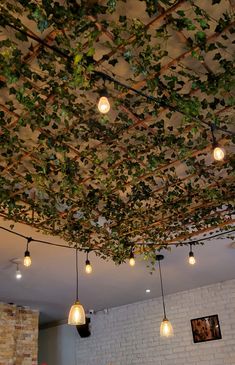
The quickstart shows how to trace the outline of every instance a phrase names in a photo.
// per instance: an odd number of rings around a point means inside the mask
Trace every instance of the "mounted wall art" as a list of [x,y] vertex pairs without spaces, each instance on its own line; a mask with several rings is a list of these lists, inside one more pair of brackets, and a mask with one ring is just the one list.
[[204,342],[207,341],[218,340],[222,338],[219,321],[218,315],[212,315],[210,316],[193,319],[191,321],[192,330],[194,343]]

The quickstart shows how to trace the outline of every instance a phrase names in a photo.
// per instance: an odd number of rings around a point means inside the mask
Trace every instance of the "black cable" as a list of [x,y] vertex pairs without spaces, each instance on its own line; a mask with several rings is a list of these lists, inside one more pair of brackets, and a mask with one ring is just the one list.
[[41,240],[33,239],[32,237],[28,237],[24,235],[1,226],[0,225],[0,229],[4,230],[8,232],[16,235],[23,238],[28,241],[31,242],[35,242],[42,243],[48,245],[59,247],[72,249],[76,249],[75,248],[67,245],[63,245],[50,242]]
[[162,278],[161,267],[160,260],[158,260],[159,267],[160,279],[161,289],[162,297],[163,307],[164,315],[164,319],[166,319],[166,314],[165,301],[164,296],[163,283]]
[[[18,236],[21,237],[30,242],[36,242],[52,246],[70,249],[77,250],[79,249],[76,247],[65,245],[58,244],[47,241],[35,239],[31,237],[28,237],[24,235],[6,228],[2,226],[0,226],[0,230],[1,229],[10,233]],[[226,234],[229,234],[235,231],[235,228],[228,231],[219,233],[211,236],[191,241],[180,242],[171,243],[171,245],[173,245],[177,246],[181,244],[182,245],[190,245],[190,244],[209,240]],[[151,242],[152,243],[136,243],[136,245],[151,245],[156,244]],[[82,251],[87,251],[87,253],[90,249],[83,248]],[[98,251],[98,249],[92,249],[92,251]]]
[[78,300],[78,250],[76,246],[76,303]]
[[212,239],[213,238],[214,238],[224,235],[229,234],[235,231],[235,228],[228,231],[224,232],[223,232],[203,238],[191,241],[188,241],[180,243],[181,242],[177,243],[173,243],[173,245],[177,245],[181,244],[186,245],[190,245],[190,244],[200,242]]

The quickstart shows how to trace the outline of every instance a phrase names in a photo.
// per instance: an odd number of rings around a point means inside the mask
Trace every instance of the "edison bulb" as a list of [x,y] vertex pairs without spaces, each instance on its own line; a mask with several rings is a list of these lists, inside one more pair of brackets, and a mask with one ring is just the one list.
[[89,260],[86,261],[85,270],[87,274],[91,274],[93,269],[92,268],[92,267]]
[[214,148],[213,152],[213,156],[216,161],[222,161],[224,159],[225,155],[225,150],[222,148],[217,146],[217,147]]
[[161,323],[160,330],[160,336],[163,337],[170,337],[174,335],[173,330],[173,328],[170,321],[166,318],[165,317]]
[[189,260],[188,260],[190,265],[195,265],[196,264],[196,260],[194,256],[195,255],[189,255]]
[[21,271],[18,269],[16,271],[16,275],[15,275],[17,280],[20,280],[22,277]]
[[131,257],[129,260],[129,265],[133,267],[134,265],[135,267],[135,261],[134,257]]
[[101,96],[98,103],[98,108],[101,113],[104,114],[108,113],[110,109],[110,104],[108,98],[105,96]]
[[84,325],[86,322],[85,312],[83,307],[79,301],[76,301],[72,306],[69,313],[68,322],[69,325]]
[[25,252],[24,261],[24,266],[28,267],[31,266],[32,262],[29,251],[27,251]]

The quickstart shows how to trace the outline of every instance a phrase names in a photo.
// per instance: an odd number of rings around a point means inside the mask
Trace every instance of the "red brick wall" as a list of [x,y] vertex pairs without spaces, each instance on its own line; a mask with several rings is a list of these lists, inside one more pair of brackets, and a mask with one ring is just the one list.
[[38,339],[38,311],[33,311],[27,308],[23,308],[8,304],[0,303],[0,365],[37,365]]

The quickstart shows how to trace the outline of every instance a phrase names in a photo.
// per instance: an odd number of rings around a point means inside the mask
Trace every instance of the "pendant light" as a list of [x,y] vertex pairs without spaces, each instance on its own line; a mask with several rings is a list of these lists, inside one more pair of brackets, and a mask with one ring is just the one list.
[[161,269],[161,265],[160,263],[164,258],[164,256],[162,255],[156,255],[156,259],[158,262],[160,278],[161,290],[162,297],[163,309],[164,316],[160,326],[160,336],[163,337],[171,337],[175,334],[173,332],[173,328],[170,321],[167,319],[166,314],[165,301],[164,296],[163,285]]
[[219,146],[219,145],[214,134],[214,132],[215,128],[216,128],[214,124],[211,124],[212,141],[213,151],[213,158],[217,161],[222,161],[224,159],[225,155],[225,149]]
[[110,110],[110,103],[109,103],[107,90],[105,88],[99,92],[100,96],[98,103],[98,110],[103,114],[107,114]]
[[69,325],[76,325],[76,326],[80,325],[84,325],[86,322],[85,312],[83,307],[81,303],[79,302],[78,297],[78,251],[76,247],[76,249],[76,293],[76,300],[74,304],[72,306],[69,313],[68,322]]
[[31,256],[30,258],[29,245],[30,241],[31,243],[32,238],[28,238],[27,240],[27,244],[26,249],[24,256],[24,260],[23,262],[25,267],[30,267],[32,263]]
[[93,269],[88,256],[89,254],[89,250],[86,251],[87,253],[85,265],[85,271],[87,274],[91,274]]
[[131,250],[129,258],[129,264],[131,267],[135,266],[135,262],[136,264],[133,250],[133,247],[131,247]]
[[190,244],[190,246],[189,259],[188,260],[190,265],[195,265],[196,261],[194,254],[192,250],[192,244]]

